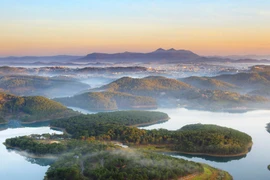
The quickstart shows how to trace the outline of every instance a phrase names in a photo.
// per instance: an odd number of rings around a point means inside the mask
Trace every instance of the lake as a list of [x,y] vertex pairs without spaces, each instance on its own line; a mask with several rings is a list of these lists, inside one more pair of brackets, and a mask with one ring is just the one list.
[[[231,158],[213,158],[202,156],[198,157],[179,154],[173,154],[173,156],[199,162],[206,163],[210,165],[227,171],[236,179],[242,180],[255,179],[263,180],[270,179],[270,172],[267,168],[268,164],[270,164],[270,134],[266,131],[265,127],[268,122],[270,122],[270,111],[253,111],[245,113],[220,113],[200,111],[183,109],[184,108],[179,108],[175,109],[158,109],[157,111],[165,112],[169,115],[171,119],[165,123],[153,125],[146,127],[142,127],[145,129],[166,128],[164,129],[175,130],[179,129],[184,125],[197,123],[208,124],[215,124],[232,128],[242,131],[252,136],[253,142],[254,143],[251,151],[245,157]],[[34,180],[43,179],[49,163],[43,160],[37,159],[26,158],[13,151],[7,150],[2,143],[8,138],[25,135],[34,134],[50,133],[59,132],[51,130],[48,127],[22,127],[15,122],[11,123],[11,127],[18,127],[16,128],[9,128],[0,132],[0,152],[1,158],[0,179],[7,179],[11,180],[20,179]],[[83,113],[94,113],[77,108],[76,110],[80,111]],[[34,125],[39,126],[39,124]]]
[[235,179],[244,180],[242,179],[249,180],[248,179],[252,180],[256,179],[260,180],[264,180],[270,179],[270,171],[266,168],[270,163],[270,134],[265,130],[266,124],[270,122],[270,111],[253,111],[245,113],[219,113],[200,111],[183,109],[182,107],[178,109],[158,109],[158,110],[166,113],[170,116],[170,120],[162,124],[158,124],[142,128],[147,129],[155,129],[162,128],[170,130],[176,130],[180,128],[185,125],[190,124],[200,123],[205,124],[216,124],[222,126],[233,128],[239,130],[248,134],[252,137],[253,141],[253,146],[251,150],[245,157],[235,158],[211,158],[203,156],[188,156],[179,154],[173,156],[199,162],[205,163],[217,168],[222,169],[228,171]]
[[18,136],[22,136],[32,134],[55,133],[61,133],[61,132],[53,130],[52,130],[48,127],[21,127],[19,128],[11,128],[1,131],[0,132],[0,155],[1,159],[0,168],[0,179],[3,180],[16,180],[20,179],[31,180],[40,180],[44,178],[45,173],[49,167],[50,162],[47,162],[51,160],[41,159],[37,159],[29,158],[22,156],[15,151],[13,150],[7,150],[3,143],[5,139]]

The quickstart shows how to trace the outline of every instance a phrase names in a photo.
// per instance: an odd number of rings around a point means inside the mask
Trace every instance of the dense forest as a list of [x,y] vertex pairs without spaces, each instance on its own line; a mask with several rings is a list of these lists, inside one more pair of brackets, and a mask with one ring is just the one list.
[[[111,180],[115,179],[119,180],[123,180],[127,179],[132,180],[136,179],[137,180],[144,179],[142,180],[154,179],[158,179],[162,180],[169,179],[175,179],[186,176],[191,174],[195,174],[203,173],[203,168],[200,164],[192,162],[163,155],[147,152],[140,152],[133,150],[122,150],[118,150],[108,151],[102,151],[92,155],[91,151],[86,154],[80,155],[78,159],[71,156],[64,157],[64,158],[59,160],[54,164],[50,167],[46,174],[46,179],[62,179],[71,175],[70,179],[88,179],[105,180],[109,179]],[[72,166],[66,167],[67,162],[71,162],[74,164]],[[84,169],[82,175],[80,174],[82,165]]]
[[[176,179],[190,175],[201,176],[206,176],[205,168],[213,170],[211,167],[197,163],[151,152],[143,150],[137,150],[129,148],[124,149],[119,146],[110,143],[97,141],[94,140],[86,141],[70,139],[61,135],[53,135],[45,134],[43,135],[34,135],[7,139],[5,143],[7,146],[18,147],[22,150],[26,150],[28,153],[32,153],[40,155],[46,155],[50,154],[60,156],[50,167],[46,173],[45,179],[49,180],[60,179],[80,180],[95,179],[105,180],[110,179],[131,179]],[[220,170],[215,169],[213,174],[220,179],[232,179],[228,173]]]
[[107,90],[112,91],[116,91],[128,93],[136,95],[149,96],[154,97],[162,95],[161,93],[165,92],[171,94],[173,94],[180,91],[190,91],[192,88],[192,86],[174,79],[167,78],[160,76],[150,76],[141,79],[126,77],[121,78],[111,83],[100,88],[99,89]]
[[[79,137],[81,133],[80,131],[82,127],[83,126],[90,129],[92,128],[93,123],[114,124],[120,124],[126,126],[142,125],[147,124],[155,124],[155,123],[167,121],[169,118],[167,114],[162,112],[152,111],[138,111],[132,110],[134,111],[124,111],[106,112],[101,112],[94,114],[82,115],[56,120],[51,121],[51,126],[56,127],[65,128],[69,129],[69,133],[74,134],[78,134],[77,138],[78,137]],[[75,129],[78,128],[77,130]]]
[[[252,141],[250,136],[239,131],[228,128],[212,125],[205,125],[197,124],[183,127],[183,128],[177,131],[169,131],[164,129],[154,130],[145,130],[127,126],[129,125],[138,124],[142,120],[137,120],[130,122],[125,120],[123,117],[122,121],[120,116],[116,116],[116,120],[108,113],[103,113],[103,115],[107,114],[108,120],[105,117],[97,118],[98,114],[96,115],[78,116],[63,120],[56,120],[51,122],[51,126],[65,129],[67,133],[71,134],[73,138],[80,139],[93,139],[110,141],[112,140],[121,142],[133,146],[144,145],[148,145],[159,148],[163,148],[166,150],[191,153],[199,153],[223,155],[234,155],[243,153],[247,153],[252,144]],[[129,123],[122,123],[123,120]],[[117,112],[120,114],[123,112]]]
[[153,109],[157,108],[157,103],[155,99],[150,97],[141,96],[137,96],[125,93],[115,92],[87,92],[89,93],[85,93],[71,97],[59,98],[53,99],[67,106],[72,106],[93,111],[104,111],[108,110],[125,109]]
[[0,114],[4,119],[17,118],[19,119],[23,122],[42,121],[43,120],[56,119],[66,117],[74,116],[80,114],[76,112],[75,112],[70,109],[69,109],[57,102],[51,100],[44,97],[39,96],[35,96],[21,97],[4,93],[0,93]]
[[[31,76],[23,75],[25,76],[14,75],[10,75],[8,76],[4,76],[0,77],[0,88],[3,91],[17,95],[24,96],[33,96],[40,95],[48,97],[67,96],[69,96],[86,89],[90,87],[89,85],[79,82],[77,80],[69,78],[63,77],[49,77],[35,76]],[[65,91],[62,90],[65,89]]]

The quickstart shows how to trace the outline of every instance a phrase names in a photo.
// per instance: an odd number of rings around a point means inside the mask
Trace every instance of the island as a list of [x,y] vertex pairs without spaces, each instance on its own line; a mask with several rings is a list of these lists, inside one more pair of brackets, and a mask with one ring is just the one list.
[[187,125],[176,131],[171,131],[163,129],[145,130],[137,127],[147,124],[152,124],[165,121],[169,119],[168,114],[155,111],[117,111],[115,112],[102,112],[94,114],[80,115],[67,118],[57,119],[50,122],[51,127],[61,130],[65,133],[59,135],[55,134],[31,135],[6,139],[5,144],[7,148],[16,150],[22,152],[28,156],[46,158],[47,156],[54,157],[55,161],[50,167],[46,173],[45,179],[49,180],[54,179],[64,179],[69,178],[81,180],[84,179],[174,179],[181,178],[216,179],[228,180],[233,179],[227,172],[202,164],[176,158],[166,155],[162,155],[162,153],[169,152],[225,157],[229,157],[240,156],[248,153],[252,145],[252,140],[250,136],[242,132],[229,128],[213,125],[193,124]]
[[145,130],[134,127],[143,124],[140,118],[133,120],[134,116],[131,115],[133,121],[126,120],[129,116],[125,117],[126,111],[123,116],[121,112],[116,112],[122,116],[117,116],[117,118],[113,118],[114,114],[108,113],[103,113],[104,116],[93,115],[81,116],[73,117],[63,120],[63,119],[51,121],[51,126],[63,129],[75,139],[93,139],[109,141],[118,141],[130,146],[148,148],[154,150],[171,151],[184,153],[188,154],[192,153],[213,156],[241,156],[248,153],[252,145],[252,140],[250,136],[242,132],[229,128],[212,125],[203,125],[201,124],[187,125],[176,131],[171,131],[164,129]]
[[233,178],[226,172],[206,165],[176,158],[158,153],[132,148],[124,148],[112,142],[98,141],[93,139],[83,140],[77,140],[68,138],[64,135],[56,135],[44,134],[42,135],[35,135],[19,137],[6,140],[5,145],[9,148],[21,147],[16,150],[25,150],[29,153],[45,157],[48,155],[55,156],[56,160],[49,168],[44,179],[48,180],[59,179],[85,180],[90,179],[156,179],[163,179],[196,178],[230,180]]

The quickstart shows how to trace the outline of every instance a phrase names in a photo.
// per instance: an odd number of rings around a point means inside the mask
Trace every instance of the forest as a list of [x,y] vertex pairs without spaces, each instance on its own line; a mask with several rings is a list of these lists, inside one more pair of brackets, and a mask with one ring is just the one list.
[[[253,87],[254,91],[245,85],[252,81],[261,82],[255,80],[257,76],[251,73],[245,73],[244,76],[240,73],[234,75],[224,75],[210,78],[192,77],[178,80],[159,76],[151,76],[139,79],[137,78],[123,77],[113,82],[96,89],[90,89],[91,92],[102,91],[106,91],[118,93],[126,93],[137,96],[145,96],[154,98],[157,102],[158,107],[184,107],[190,109],[195,109],[213,111],[230,111],[240,109],[244,109],[248,110],[255,109],[264,109],[270,107],[270,102],[268,98],[255,93],[256,88],[259,91],[258,87]],[[243,93],[243,89],[239,88],[237,81],[243,77],[245,79],[244,90],[250,90],[249,94]],[[236,80],[231,83],[229,81],[231,76]],[[76,106],[82,106],[69,101]],[[264,85],[270,84],[263,81]],[[261,79],[265,79],[267,82],[266,78],[258,78]],[[263,88],[267,86],[259,86]]]
[[[79,92],[86,89],[90,87],[89,85],[80,82],[74,79],[65,77],[48,77],[28,75],[8,75],[4,76],[0,76],[0,89],[4,92],[10,93],[21,96],[43,96],[47,97],[68,96],[75,94],[73,93]],[[64,92],[63,89],[67,89]],[[1,67],[0,70],[1,72]]]
[[155,99],[150,97],[141,96],[137,96],[125,93],[115,92],[90,92],[81,94],[72,97],[58,98],[53,99],[67,106],[73,106],[92,111],[101,111],[123,109],[156,109],[157,107],[157,103]]
[[9,94],[3,93],[0,92],[0,113],[1,117],[8,120],[8,119],[13,118],[17,118],[23,122],[29,122],[46,120],[55,119],[74,116],[80,114],[68,108],[67,108],[59,103],[51,100],[44,97],[38,96],[32,96],[22,97]]
[[[113,116],[109,115],[112,113],[103,113],[105,116],[99,119],[94,117],[98,115],[93,115],[72,117],[64,120],[55,120],[51,122],[51,126],[65,129],[73,138],[86,140],[89,139],[93,139],[109,141],[118,141],[133,146],[148,145],[160,148],[161,147],[165,148],[166,150],[190,153],[201,153],[217,155],[235,155],[243,153],[246,154],[249,150],[252,144],[252,140],[250,136],[242,132],[229,128],[212,125],[207,125],[197,124],[186,126],[176,131],[171,131],[163,129],[153,130],[145,130],[130,126],[143,121],[133,119],[131,121],[123,119],[119,116],[114,120]],[[107,116],[109,120],[106,120],[106,114]],[[123,112],[117,112],[120,114]],[[122,122],[126,120],[126,123]],[[91,118],[86,117],[93,117]]]
[[[157,153],[144,150],[138,150],[130,148],[125,149],[108,142],[92,140],[88,141],[71,139],[64,135],[56,135],[45,134],[41,135],[33,135],[7,139],[5,145],[9,147],[18,147],[22,150],[39,155],[57,155],[58,157],[54,163],[50,167],[46,173],[45,179],[48,180],[62,179],[75,180],[85,180],[98,179],[102,180],[113,179],[117,179],[121,180],[128,179],[132,180],[135,179],[158,179],[162,180],[169,179],[176,179],[190,175],[205,175],[205,171],[206,165],[201,164]],[[214,170],[215,176],[221,179],[232,179],[228,173],[217,169]],[[57,143],[48,143],[50,140],[59,142]],[[39,139],[43,136],[42,140]],[[215,168],[207,167],[211,169]]]

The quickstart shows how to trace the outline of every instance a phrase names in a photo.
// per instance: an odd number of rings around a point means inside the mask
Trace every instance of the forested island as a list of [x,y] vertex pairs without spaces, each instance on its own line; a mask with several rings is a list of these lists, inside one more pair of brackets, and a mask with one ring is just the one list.
[[[239,131],[214,125],[207,125],[197,124],[186,126],[176,131],[171,131],[163,129],[155,130],[145,130],[130,126],[142,123],[137,120],[127,123],[123,123],[127,119],[123,116],[117,117],[117,121],[111,119],[115,118],[108,118],[108,120],[101,116],[97,117],[99,113],[96,115],[92,115],[73,117],[63,120],[55,120],[51,122],[51,126],[63,129],[75,139],[93,139],[109,141],[119,141],[130,146],[137,146],[152,147],[157,150],[172,151],[190,153],[206,154],[216,156],[233,156],[242,155],[248,153],[249,149],[252,145],[252,140],[250,136]],[[103,113],[110,117],[109,113]]]
[[34,135],[7,139],[5,143],[7,147],[19,148],[21,150],[25,150],[29,153],[33,153],[39,155],[51,155],[60,156],[50,167],[46,173],[45,179],[49,180],[54,179],[69,179],[73,180],[94,179],[165,179],[175,179],[183,177],[214,178],[225,180],[233,179],[227,172],[210,167],[210,166],[168,156],[144,150],[139,150],[128,148],[126,149],[112,143],[90,139],[86,140],[77,140],[68,138],[62,135],[54,135],[44,134],[42,135]]
[[44,97],[38,96],[28,96],[22,97],[9,94],[3,93],[0,92],[0,122],[3,123],[7,122],[7,120],[12,119],[19,119],[21,122],[26,123],[48,120],[74,116],[79,114],[79,113],[67,108],[59,103],[51,100]]
[[108,91],[109,92],[90,92],[77,95],[76,95],[72,97],[58,98],[53,99],[67,106],[73,106],[92,111],[107,111],[121,109],[156,109],[157,107],[157,103],[155,99],[151,97],[142,96],[138,96],[125,93]]

